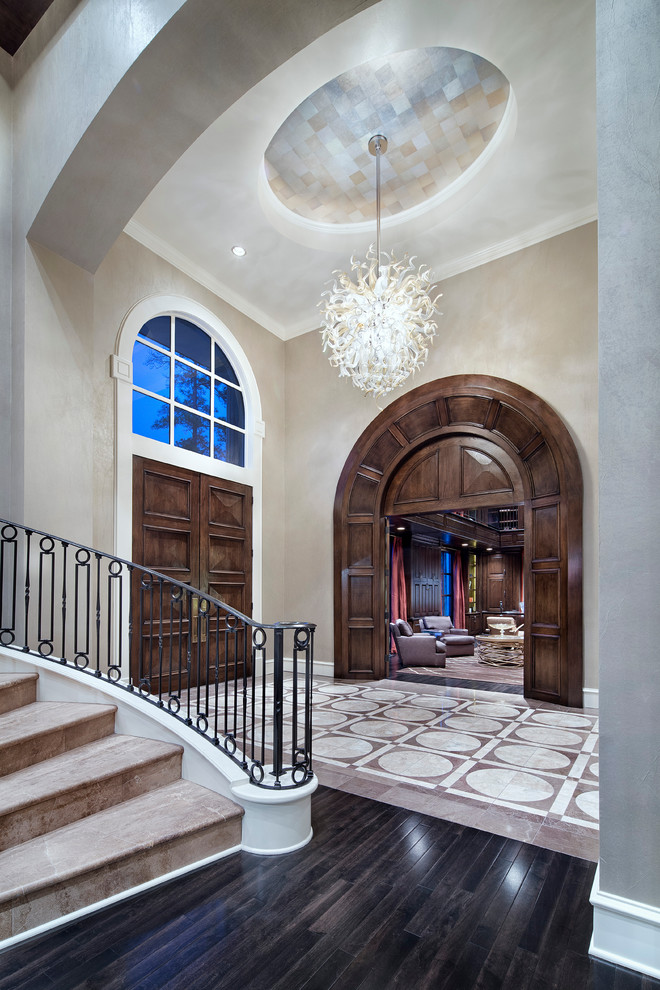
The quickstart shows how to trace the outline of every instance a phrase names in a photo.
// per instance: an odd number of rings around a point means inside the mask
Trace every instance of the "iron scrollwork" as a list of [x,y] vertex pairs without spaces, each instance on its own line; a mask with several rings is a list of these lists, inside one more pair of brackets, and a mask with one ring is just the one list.
[[[0,646],[54,662],[82,675],[97,677],[158,708],[206,739],[244,771],[252,785],[263,788],[291,788],[305,785],[312,777],[311,699],[314,625],[302,622],[262,624],[215,598],[142,565],[0,519]],[[293,694],[292,714],[285,714],[284,696],[289,689]],[[291,676],[284,674],[292,657]]]

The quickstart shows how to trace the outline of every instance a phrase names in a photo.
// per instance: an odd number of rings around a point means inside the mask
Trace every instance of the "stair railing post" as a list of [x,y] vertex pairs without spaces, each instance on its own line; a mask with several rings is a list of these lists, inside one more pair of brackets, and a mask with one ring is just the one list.
[[[284,653],[283,647],[284,637],[284,630],[280,628],[274,628],[274,681],[273,688],[274,692],[273,703],[273,769],[272,774],[275,778],[276,786],[280,786],[280,780],[283,770],[283,687],[284,679],[283,675]],[[262,726],[262,732],[265,732],[265,726]]]

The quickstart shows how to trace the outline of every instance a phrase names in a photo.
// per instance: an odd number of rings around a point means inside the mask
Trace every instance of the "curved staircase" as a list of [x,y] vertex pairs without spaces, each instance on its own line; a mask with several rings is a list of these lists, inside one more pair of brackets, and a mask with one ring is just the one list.
[[68,702],[36,701],[37,673],[0,673],[0,942],[148,882],[240,846],[243,809],[218,793],[181,778],[182,746],[114,732],[115,705]]

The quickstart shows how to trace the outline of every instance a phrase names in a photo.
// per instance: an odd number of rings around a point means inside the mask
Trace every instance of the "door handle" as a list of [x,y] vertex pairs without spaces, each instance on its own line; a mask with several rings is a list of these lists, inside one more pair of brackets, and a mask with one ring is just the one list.
[[[197,644],[198,640],[204,644],[207,640],[207,634],[208,622],[204,620],[208,619],[209,607],[209,603],[206,599],[202,599],[197,595],[193,595],[192,600],[191,633],[191,642]],[[203,617],[201,623],[199,616]]]

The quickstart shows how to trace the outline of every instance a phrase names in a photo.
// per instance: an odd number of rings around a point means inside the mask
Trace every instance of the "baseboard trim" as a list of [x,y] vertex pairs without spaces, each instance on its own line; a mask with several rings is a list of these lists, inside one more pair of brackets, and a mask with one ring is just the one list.
[[599,706],[599,689],[583,688],[583,707],[585,708],[598,710]]
[[589,952],[593,957],[660,979],[660,909],[599,890],[599,866],[595,876],[590,899],[594,909],[593,931]]

